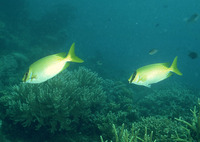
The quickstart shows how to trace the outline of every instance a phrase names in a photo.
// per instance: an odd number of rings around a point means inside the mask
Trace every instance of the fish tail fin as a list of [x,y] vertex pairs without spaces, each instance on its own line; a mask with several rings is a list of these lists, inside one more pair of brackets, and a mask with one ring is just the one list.
[[69,51],[68,54],[65,59],[67,60],[65,61],[68,61],[80,63],[84,62],[84,61],[75,55],[75,44],[74,42],[71,46]]
[[176,56],[170,68],[172,72],[173,72],[179,75],[183,75],[182,74],[177,67],[177,58],[179,57]]

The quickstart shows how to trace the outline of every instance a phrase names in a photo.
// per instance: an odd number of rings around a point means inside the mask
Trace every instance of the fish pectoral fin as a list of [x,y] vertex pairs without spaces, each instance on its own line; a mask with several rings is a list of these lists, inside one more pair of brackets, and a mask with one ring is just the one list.
[[36,79],[37,79],[37,75],[32,75],[31,78],[31,80]]
[[150,88],[151,86],[152,85],[146,83],[144,82],[148,79],[147,78],[146,76],[139,76],[138,83],[139,83],[144,86]]
[[144,82],[148,79],[147,78],[146,76],[139,76],[138,82]]

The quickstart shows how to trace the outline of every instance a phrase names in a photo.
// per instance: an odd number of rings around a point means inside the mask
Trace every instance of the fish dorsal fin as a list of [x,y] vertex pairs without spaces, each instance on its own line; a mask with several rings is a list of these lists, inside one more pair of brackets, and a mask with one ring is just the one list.
[[61,52],[63,53],[59,53],[55,55],[63,58],[67,57],[66,56],[66,53],[65,52]]
[[168,68],[170,67],[170,63],[168,62],[166,63],[161,63],[162,65]]

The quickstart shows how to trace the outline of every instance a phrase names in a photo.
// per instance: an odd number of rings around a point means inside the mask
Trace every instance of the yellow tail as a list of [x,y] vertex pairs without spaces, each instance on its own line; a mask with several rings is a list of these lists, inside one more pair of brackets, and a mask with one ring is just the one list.
[[177,67],[177,58],[179,57],[176,56],[170,68],[172,72],[173,72],[179,75],[183,75],[182,74]]
[[67,60],[65,61],[68,61],[80,63],[84,62],[84,61],[75,55],[75,44],[74,42],[71,46],[67,56],[65,59]]

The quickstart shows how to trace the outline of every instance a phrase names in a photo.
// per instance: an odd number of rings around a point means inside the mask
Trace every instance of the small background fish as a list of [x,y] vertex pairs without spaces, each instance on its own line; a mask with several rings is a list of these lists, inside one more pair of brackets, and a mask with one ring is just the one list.
[[188,18],[185,18],[185,21],[189,23],[197,21],[199,17],[199,14],[196,13],[192,15]]
[[152,49],[149,51],[149,55],[153,55],[157,53],[159,51],[156,49]]
[[189,52],[188,56],[192,59],[196,59],[198,56],[199,55],[195,52]]

